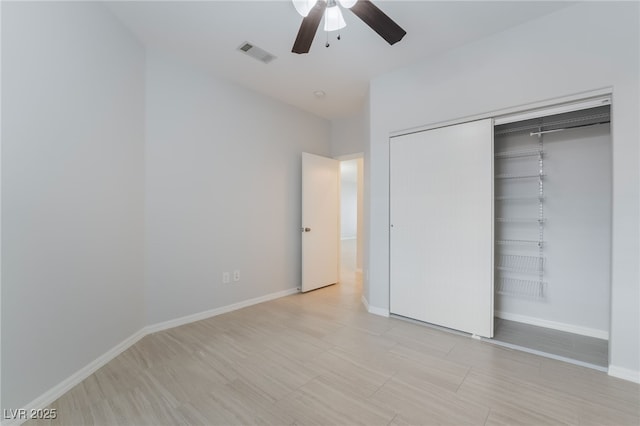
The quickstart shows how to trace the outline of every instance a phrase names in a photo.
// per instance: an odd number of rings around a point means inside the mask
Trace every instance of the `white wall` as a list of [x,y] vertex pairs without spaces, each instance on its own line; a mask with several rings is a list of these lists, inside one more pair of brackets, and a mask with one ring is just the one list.
[[367,268],[369,301],[374,307],[388,308],[389,245],[388,236],[389,177],[388,138],[390,132],[408,128],[461,118],[606,87],[613,87],[613,116],[612,121],[613,153],[612,330],[610,341],[610,364],[621,374],[637,374],[640,369],[640,281],[638,261],[639,257],[639,161],[638,143],[640,136],[637,117],[640,116],[638,82],[639,66],[639,5],[635,3],[594,3],[588,2],[565,8],[557,12],[457,49],[427,61],[380,77],[372,81],[370,92],[370,142],[365,155],[370,172],[367,183],[371,187],[367,202],[370,213]]
[[[146,176],[146,275],[149,324],[165,321],[300,286],[301,151],[323,155],[330,155],[330,129],[329,122],[229,83],[215,79],[170,57],[153,51],[147,53],[146,96],[147,113]],[[222,284],[222,272],[241,270],[241,279],[239,283]]]
[[21,408],[139,330],[144,326],[143,253],[144,51],[135,39],[98,3],[48,3],[2,2],[2,314],[2,409]]
[[364,108],[358,113],[348,117],[332,119],[331,124],[331,157],[336,157],[360,153],[364,152],[366,146],[367,140],[366,136],[367,132],[367,124],[365,120],[365,115],[366,111]]

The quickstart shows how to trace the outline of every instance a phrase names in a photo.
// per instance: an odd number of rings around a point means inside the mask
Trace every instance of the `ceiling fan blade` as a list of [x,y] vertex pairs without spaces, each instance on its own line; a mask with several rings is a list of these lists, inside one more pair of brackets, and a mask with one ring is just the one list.
[[403,29],[376,6],[368,0],[358,0],[356,4],[349,9],[391,45],[395,44],[403,38],[406,33],[407,32]]
[[326,1],[319,0],[309,13],[303,20],[298,33],[292,49],[293,53],[303,54],[309,52],[311,45],[320,23],[327,5]]

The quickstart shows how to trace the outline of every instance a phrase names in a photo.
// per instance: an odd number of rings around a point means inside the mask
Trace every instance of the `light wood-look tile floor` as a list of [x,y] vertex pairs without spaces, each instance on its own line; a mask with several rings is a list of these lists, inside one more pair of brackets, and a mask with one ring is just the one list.
[[640,387],[597,371],[509,349],[400,320],[367,314],[360,302],[361,289],[351,272],[343,275],[343,283],[306,294],[295,295],[147,336],[52,404],[58,411],[58,419],[48,422],[29,421],[29,425],[44,423],[67,425],[342,425],[414,425],[425,424],[475,425],[550,424],[593,425],[640,425]]

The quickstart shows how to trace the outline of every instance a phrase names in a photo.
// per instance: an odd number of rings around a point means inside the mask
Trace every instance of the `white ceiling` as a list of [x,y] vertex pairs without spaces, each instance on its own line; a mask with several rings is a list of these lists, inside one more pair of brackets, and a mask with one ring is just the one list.
[[[325,49],[326,33],[320,29],[307,55],[298,55],[290,52],[302,19],[289,0],[265,1],[237,1],[168,1],[112,2],[107,5],[123,23],[148,47],[169,52],[218,76],[329,119],[348,116],[360,110],[367,92],[369,81],[376,76],[539,17],[572,4],[567,2],[525,1],[497,2],[477,1],[390,1],[374,0],[375,4],[408,32],[403,40],[392,47],[348,10],[344,14],[347,27],[341,31],[342,41],[335,40],[335,33],[330,33],[330,47]],[[277,59],[267,65],[241,53],[237,49],[245,40],[275,55]],[[314,92],[322,89],[327,95],[322,99],[316,99]]]

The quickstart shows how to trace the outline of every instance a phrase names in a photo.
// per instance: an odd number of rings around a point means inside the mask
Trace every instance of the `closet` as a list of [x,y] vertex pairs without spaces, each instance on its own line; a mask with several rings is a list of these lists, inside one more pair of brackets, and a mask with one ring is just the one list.
[[610,121],[610,104],[499,125],[494,127],[495,207],[495,316],[494,340],[601,367],[608,366],[608,337],[610,309],[611,199],[612,179]]
[[612,171],[609,98],[588,101],[405,134],[390,138],[390,313],[469,333],[500,344],[600,368],[607,366],[610,307],[611,211]]

